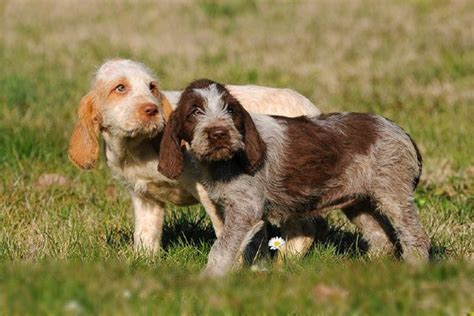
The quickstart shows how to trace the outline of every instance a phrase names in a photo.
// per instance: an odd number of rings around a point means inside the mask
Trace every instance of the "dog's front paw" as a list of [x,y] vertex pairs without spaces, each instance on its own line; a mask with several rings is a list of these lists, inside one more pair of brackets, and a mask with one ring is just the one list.
[[151,255],[155,255],[160,252],[161,248],[159,239],[153,239],[135,238],[134,245],[134,250],[136,253],[143,254],[148,256]]

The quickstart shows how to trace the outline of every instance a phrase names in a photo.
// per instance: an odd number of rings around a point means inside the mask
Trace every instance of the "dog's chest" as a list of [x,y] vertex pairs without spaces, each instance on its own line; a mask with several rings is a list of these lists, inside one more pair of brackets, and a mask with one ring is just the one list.
[[167,203],[171,203],[183,206],[195,204],[198,202],[195,198],[180,186],[174,183],[162,181],[145,181],[141,180],[136,182],[134,188],[134,192],[147,198]]
[[197,203],[197,200],[176,181],[167,178],[157,171],[156,167],[158,163],[158,159],[153,161],[141,162],[135,161],[132,163],[125,163],[119,166],[109,162],[109,165],[114,175],[126,184],[129,190],[133,193],[152,200],[167,203],[172,203],[178,205],[191,205]]

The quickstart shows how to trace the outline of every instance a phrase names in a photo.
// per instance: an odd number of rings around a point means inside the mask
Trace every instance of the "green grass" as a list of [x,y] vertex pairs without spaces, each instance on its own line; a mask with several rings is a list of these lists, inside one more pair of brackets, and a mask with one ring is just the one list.
[[[193,268],[160,263],[150,266],[137,260],[130,262],[106,262],[70,261],[66,263],[46,263],[22,265],[14,267],[3,265],[0,274],[0,290],[5,293],[0,302],[6,306],[4,313],[33,314],[60,314],[68,312],[72,314],[109,314],[113,311],[119,314],[253,314],[257,312],[281,314],[312,314],[317,311],[333,314],[371,314],[409,315],[426,313],[431,315],[462,314],[472,298],[468,280],[474,272],[472,268],[458,263],[432,265],[422,269],[416,269],[389,262],[382,263],[350,262],[333,258],[323,258],[319,257],[309,258],[282,271],[274,271],[264,274],[244,272],[233,275],[224,282],[198,279],[195,264]],[[365,277],[354,278],[354,273]],[[69,275],[75,270],[74,276]]]
[[[391,314],[464,315],[474,310],[474,103],[474,36],[472,31],[473,1],[352,1],[343,5],[329,0],[290,3],[247,1],[181,3],[146,1],[136,4],[126,1],[108,2],[0,1],[3,19],[0,40],[0,315],[49,314],[356,314]],[[267,272],[239,271],[221,282],[198,279],[214,237],[210,223],[200,207],[182,208],[168,206],[162,252],[154,257],[133,253],[131,204],[124,187],[113,179],[103,161],[94,171],[80,172],[67,161],[66,148],[80,97],[87,92],[93,71],[104,59],[118,56],[142,60],[158,73],[163,89],[180,89],[193,79],[206,76],[227,83],[247,83],[294,88],[312,99],[323,111],[371,111],[393,119],[411,133],[424,155],[424,172],[415,196],[421,219],[432,240],[432,264],[414,268],[392,259],[369,260],[355,228],[337,212],[330,215],[331,233],[304,258],[286,263],[282,268],[267,261]],[[66,185],[39,186],[38,180],[44,173],[57,173],[67,178]],[[272,237],[279,232],[272,227]]]

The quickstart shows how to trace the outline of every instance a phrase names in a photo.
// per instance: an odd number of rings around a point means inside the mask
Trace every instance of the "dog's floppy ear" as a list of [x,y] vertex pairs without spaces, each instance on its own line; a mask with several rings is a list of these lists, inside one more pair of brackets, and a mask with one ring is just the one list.
[[246,170],[249,174],[254,174],[264,161],[266,153],[266,145],[263,141],[259,134],[253,121],[249,113],[245,109],[241,112],[243,115],[244,129],[245,133],[244,138],[244,146],[245,144],[244,152],[246,160],[245,164]]
[[78,167],[82,169],[90,169],[94,167],[98,160],[100,145],[99,147],[98,137],[100,125],[100,118],[94,104],[94,98],[92,94],[88,92],[81,100],[78,112],[78,120],[75,126],[70,139],[68,154],[69,159]]
[[164,119],[166,123],[170,118],[171,115],[173,111],[171,104],[164,94],[161,91],[160,94],[160,99],[163,109]]
[[183,171],[183,154],[181,148],[181,140],[179,136],[181,125],[176,111],[172,113],[165,127],[161,141],[160,146],[159,158],[158,171],[168,178],[175,179],[179,177]]

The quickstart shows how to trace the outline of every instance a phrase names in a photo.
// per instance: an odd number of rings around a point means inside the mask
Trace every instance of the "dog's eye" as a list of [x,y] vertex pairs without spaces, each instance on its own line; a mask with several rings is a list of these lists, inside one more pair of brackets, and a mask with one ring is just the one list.
[[228,106],[227,110],[227,114],[228,113],[231,115],[233,115],[235,112],[233,108],[229,108]]
[[151,82],[149,85],[149,87],[150,91],[154,92],[155,91],[157,87],[155,83]]
[[190,116],[197,116],[203,114],[202,108],[201,110],[199,107],[195,107],[190,114]]
[[120,84],[115,87],[115,91],[119,92],[120,93],[124,93],[126,90],[125,86],[122,84]]

